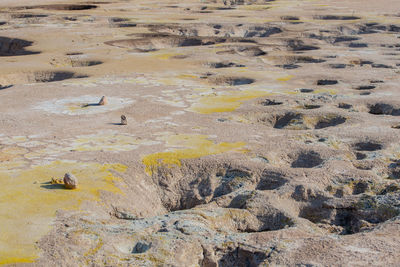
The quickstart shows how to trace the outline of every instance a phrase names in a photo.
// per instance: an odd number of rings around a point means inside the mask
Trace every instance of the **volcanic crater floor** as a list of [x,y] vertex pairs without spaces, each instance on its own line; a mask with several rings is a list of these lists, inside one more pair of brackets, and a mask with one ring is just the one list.
[[[0,265],[21,266],[396,266],[400,264],[400,129],[400,2],[393,0],[376,1],[368,0],[203,0],[173,1],[113,0],[92,2],[73,0],[2,0],[0,4],[0,177]],[[62,185],[50,182],[63,177],[65,173],[72,173],[79,180],[78,189],[68,190]],[[106,105],[98,104],[103,95],[107,98]],[[120,123],[121,114],[126,117],[127,125]]]

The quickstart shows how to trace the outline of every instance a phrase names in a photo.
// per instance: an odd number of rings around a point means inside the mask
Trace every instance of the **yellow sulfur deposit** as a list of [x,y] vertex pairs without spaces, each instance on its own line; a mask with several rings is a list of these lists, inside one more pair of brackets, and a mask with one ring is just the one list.
[[247,145],[243,142],[229,143],[224,142],[216,144],[212,141],[207,139],[207,136],[203,135],[188,135],[183,134],[179,135],[171,136],[164,138],[166,141],[166,145],[170,147],[183,147],[185,148],[164,152],[159,152],[145,156],[142,161],[146,165],[146,174],[152,175],[153,171],[162,165],[169,167],[180,166],[182,159],[189,159],[203,157],[203,156],[219,154],[230,151],[237,151],[244,152],[243,146]]
[[286,76],[280,77],[275,80],[282,82],[286,82],[290,80],[295,76],[292,75],[288,75]]
[[262,91],[256,91],[251,90],[247,91],[232,91],[219,95],[209,95],[201,97],[198,102],[192,105],[188,110],[203,114],[209,114],[219,112],[228,112],[233,111],[240,107],[243,102],[247,100],[250,100],[255,98],[267,96],[272,94],[270,92]]
[[[49,232],[58,209],[79,210],[82,201],[100,201],[100,190],[116,193],[121,192],[113,183],[120,179],[112,175],[111,170],[124,172],[127,167],[120,164],[108,164],[88,163],[69,161],[56,161],[46,165],[38,166],[25,170],[20,170],[12,174],[0,170],[0,179],[2,183],[2,189],[0,193],[0,264],[31,262],[38,256],[38,250],[35,246],[35,242]],[[52,179],[62,177],[67,172],[72,172],[79,180],[80,184],[77,190],[65,190],[63,185],[50,183]]]

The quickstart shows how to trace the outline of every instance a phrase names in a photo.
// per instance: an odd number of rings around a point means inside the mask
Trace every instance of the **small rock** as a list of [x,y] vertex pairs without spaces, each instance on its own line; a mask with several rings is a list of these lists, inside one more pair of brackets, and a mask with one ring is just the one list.
[[62,179],[58,179],[53,177],[51,180],[51,184],[63,184],[63,180]]
[[143,253],[150,249],[152,245],[151,241],[150,243],[142,242],[137,242],[135,246],[132,251],[132,253],[137,254]]
[[63,180],[65,188],[70,189],[76,189],[78,185],[78,181],[76,177],[72,174],[70,173],[66,173]]
[[102,97],[99,102],[98,105],[107,105],[108,104],[108,100],[107,100],[106,96],[102,96]]
[[125,115],[121,115],[121,123],[119,124],[123,125],[127,125],[127,120]]
[[138,218],[132,214],[131,214],[128,212],[121,210],[118,208],[114,208],[114,210],[113,214],[116,218],[126,220],[134,220]]

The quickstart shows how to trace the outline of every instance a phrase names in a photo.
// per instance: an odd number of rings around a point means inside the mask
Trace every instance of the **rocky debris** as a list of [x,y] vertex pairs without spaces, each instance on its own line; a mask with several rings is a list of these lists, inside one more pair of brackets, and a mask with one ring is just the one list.
[[113,211],[111,214],[115,216],[116,218],[124,220],[134,220],[138,219],[137,216],[134,215],[123,209],[117,208],[119,207],[115,207],[114,206]]
[[123,125],[127,125],[127,119],[125,115],[121,115],[121,123],[119,124]]
[[53,177],[50,182],[51,185],[65,185],[63,186],[67,189],[76,189],[78,185],[78,181],[76,177],[72,174],[70,173],[66,173],[63,179],[58,179]]
[[52,177],[54,178],[52,178],[50,183],[54,185],[55,184],[64,184],[64,183],[63,179],[59,179]]
[[[158,167],[150,178],[153,184],[146,186],[146,190],[153,186],[157,192],[150,197],[158,199],[166,209],[158,215],[137,216],[134,208],[112,204],[111,220],[99,223],[81,221],[79,217],[67,220],[69,227],[61,226],[53,231],[64,234],[51,234],[46,242],[66,244],[66,250],[59,255],[70,261],[87,260],[92,263],[110,260],[110,254],[125,258],[130,265],[151,266],[157,265],[188,266],[194,265],[205,266],[236,266],[295,265],[301,256],[294,256],[306,249],[315,256],[323,253],[332,257],[343,252],[343,246],[368,247],[371,242],[362,242],[367,237],[377,242],[378,232],[387,235],[385,227],[396,227],[400,213],[399,185],[393,182],[381,187],[366,179],[352,180],[347,186],[333,190],[338,182],[332,183],[330,173],[320,161],[329,157],[321,151],[296,154],[292,158],[302,169],[266,167],[265,163],[245,161],[228,157],[186,160],[179,168]],[[76,250],[77,239],[80,245],[88,244],[87,252],[97,248],[90,257]],[[313,174],[317,179],[309,183],[304,183],[304,176]],[[321,189],[321,181],[332,185],[329,192]],[[43,255],[52,255],[51,247],[46,247]],[[306,262],[311,262],[313,257],[306,257],[302,255],[301,259]],[[320,243],[327,239],[330,243],[329,247]],[[69,254],[73,251],[77,251],[74,257]],[[316,262],[325,262],[323,258]],[[81,231],[75,229],[86,229]]]
[[[384,195],[371,196],[363,193],[341,197],[333,197],[314,186],[305,186],[294,183],[296,176],[274,170],[261,170],[254,166],[246,170],[236,164],[223,170],[223,164],[217,164],[212,167],[208,164],[203,165],[198,161],[198,165],[184,165],[183,170],[169,171],[171,180],[165,186],[159,185],[159,195],[168,194],[181,194],[181,209],[160,215],[143,218],[137,218],[119,208],[114,208],[114,215],[119,219],[118,223],[94,223],[70,222],[69,234],[51,236],[67,246],[67,251],[60,253],[69,259],[68,250],[72,250],[74,242],[88,238],[102,240],[102,245],[95,244],[91,247],[98,247],[90,261],[101,260],[114,246],[113,254],[124,256],[132,265],[149,266],[160,265],[183,266],[252,266],[275,265],[294,265],[299,259],[293,255],[306,249],[331,256],[342,251],[345,244],[350,245],[353,241],[359,247],[370,247],[361,241],[367,237],[374,240],[378,233],[384,233],[386,227],[397,227],[400,211],[398,186],[390,185]],[[193,191],[211,194],[215,198],[187,210],[184,202],[189,200]],[[210,192],[209,186],[217,188],[230,181],[237,180],[236,184],[243,179],[253,181],[241,186],[235,186],[222,194]],[[84,227],[87,234],[73,232],[75,224]],[[157,181],[165,178],[166,173],[162,171],[152,177]],[[208,181],[207,173],[220,175],[215,181]],[[261,179],[264,181],[261,187],[254,190],[254,184]],[[331,242],[329,246],[320,243],[327,239]],[[181,185],[175,184],[176,180],[185,180]],[[175,201],[172,197],[163,201]],[[303,261],[311,258],[302,256]],[[364,191],[362,185],[357,190]],[[359,236],[359,231],[365,235]]]
[[78,180],[74,175],[70,173],[66,173],[64,176],[63,180],[65,188],[70,189],[76,189],[78,185]]

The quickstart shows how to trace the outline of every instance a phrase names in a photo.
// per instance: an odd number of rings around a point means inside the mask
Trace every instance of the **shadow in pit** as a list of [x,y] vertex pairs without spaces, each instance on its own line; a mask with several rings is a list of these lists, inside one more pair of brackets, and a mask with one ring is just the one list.
[[0,85],[0,90],[7,89],[13,87],[13,85],[8,85],[4,86]]

